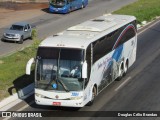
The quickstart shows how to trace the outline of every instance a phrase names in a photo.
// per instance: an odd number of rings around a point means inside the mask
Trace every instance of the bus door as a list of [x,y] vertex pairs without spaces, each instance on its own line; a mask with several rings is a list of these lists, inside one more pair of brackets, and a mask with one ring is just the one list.
[[77,8],[81,8],[82,6],[83,0],[76,0]]
[[70,8],[71,10],[75,10],[77,5],[77,0],[69,0]]
[[81,0],[74,0],[75,8],[76,9],[80,8],[82,3]]

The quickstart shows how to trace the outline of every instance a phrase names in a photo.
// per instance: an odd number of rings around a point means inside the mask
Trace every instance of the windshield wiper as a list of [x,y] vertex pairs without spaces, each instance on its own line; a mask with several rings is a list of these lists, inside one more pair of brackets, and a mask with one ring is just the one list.
[[47,85],[45,89],[46,91],[48,88],[54,80],[53,78],[51,81],[50,79],[50,81]]
[[62,85],[66,92],[70,92],[66,85],[58,78],[58,80],[57,81]]
[[49,86],[50,86],[53,81],[59,82],[63,87],[66,92],[70,92],[66,85],[62,82],[62,79],[61,81],[58,77],[58,79],[55,80],[55,79],[50,80],[50,81],[47,85],[45,89],[46,90],[47,90]]

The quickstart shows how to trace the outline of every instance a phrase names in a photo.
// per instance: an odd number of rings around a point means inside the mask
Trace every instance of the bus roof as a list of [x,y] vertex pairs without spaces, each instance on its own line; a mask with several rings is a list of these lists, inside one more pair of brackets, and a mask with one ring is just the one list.
[[40,46],[47,47],[60,47],[75,48],[79,48],[83,49],[87,47],[90,43],[100,38],[104,35],[108,34],[121,27],[137,19],[133,16],[123,15],[117,15],[105,14],[105,15],[98,17],[94,19],[89,20],[75,26],[71,27],[64,31],[55,35],[51,36],[47,38],[43,41],[41,42]]

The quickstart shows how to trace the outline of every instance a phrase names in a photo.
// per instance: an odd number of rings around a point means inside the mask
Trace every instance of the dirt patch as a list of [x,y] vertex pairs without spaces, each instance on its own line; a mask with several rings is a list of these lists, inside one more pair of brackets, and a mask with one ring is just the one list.
[[2,28],[8,25],[12,25],[10,24],[21,21],[25,21],[33,18],[36,17],[40,16],[46,13],[44,10],[48,9],[48,3],[21,3],[5,2],[0,2],[0,28]]
[[48,3],[21,3],[7,2],[0,2],[0,8],[14,10],[24,10],[39,9],[43,9],[48,8]]
[[1,60],[0,59],[0,64],[3,64],[5,62]]

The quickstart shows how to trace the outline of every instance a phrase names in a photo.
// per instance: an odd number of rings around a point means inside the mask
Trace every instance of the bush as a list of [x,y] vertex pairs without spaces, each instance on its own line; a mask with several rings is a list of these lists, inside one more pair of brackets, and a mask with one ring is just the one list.
[[33,40],[37,39],[37,30],[35,29],[33,29],[31,35],[31,39]]

